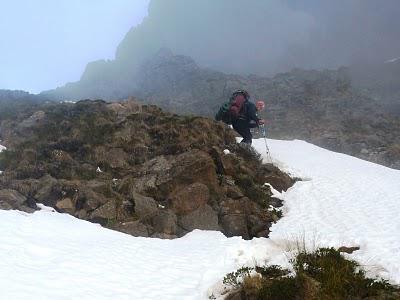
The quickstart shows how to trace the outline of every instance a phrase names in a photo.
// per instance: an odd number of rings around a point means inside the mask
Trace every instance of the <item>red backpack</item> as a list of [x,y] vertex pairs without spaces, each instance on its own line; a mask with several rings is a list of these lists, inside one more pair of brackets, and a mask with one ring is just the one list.
[[237,94],[233,99],[233,100],[231,103],[230,110],[229,108],[229,113],[232,118],[233,119],[237,119],[242,111],[243,109],[244,104],[247,100],[246,97],[242,94]]

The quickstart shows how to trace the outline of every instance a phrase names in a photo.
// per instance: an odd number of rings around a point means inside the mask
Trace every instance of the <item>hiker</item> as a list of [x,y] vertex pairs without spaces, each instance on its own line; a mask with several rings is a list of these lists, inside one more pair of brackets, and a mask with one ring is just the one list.
[[228,124],[232,124],[234,130],[238,132],[243,138],[241,142],[242,143],[250,145],[252,144],[252,135],[250,129],[257,127],[265,123],[263,119],[258,118],[257,111],[261,111],[264,109],[265,105],[263,101],[257,101],[255,105],[253,102],[249,101],[250,96],[248,92],[244,90],[236,90],[232,95],[230,101],[224,104],[219,111],[216,116],[216,120],[221,120]]

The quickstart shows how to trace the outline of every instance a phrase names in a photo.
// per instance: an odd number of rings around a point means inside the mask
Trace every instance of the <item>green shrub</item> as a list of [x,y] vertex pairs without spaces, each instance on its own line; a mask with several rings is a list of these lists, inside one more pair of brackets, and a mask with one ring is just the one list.
[[[357,262],[344,258],[339,251],[333,248],[320,248],[313,252],[308,252],[303,248],[298,248],[299,252],[294,259],[290,261],[293,266],[294,273],[275,265],[260,267],[256,267],[255,271],[261,275],[261,279],[258,279],[259,285],[257,293],[257,299],[283,299],[287,300],[294,299],[303,299],[307,300],[312,299],[362,299],[370,297],[378,297],[376,299],[399,299],[399,289],[391,285],[385,280],[376,280],[368,278]],[[250,289],[244,284],[242,284],[246,276],[250,276],[249,268],[242,268],[237,271],[227,274],[224,279],[223,283],[234,287],[242,289],[242,295],[247,295],[251,293]],[[253,284],[251,289],[255,289]]]
[[376,296],[381,289],[385,290],[390,289],[390,285],[385,280],[376,281],[372,279],[366,278],[365,273],[360,267],[358,263],[352,260],[348,260],[343,257],[339,251],[333,248],[321,248],[312,253],[303,252],[298,254],[294,260],[292,261],[296,274],[305,274],[321,283],[321,292],[333,298],[339,298],[347,296],[356,296],[361,297]]
[[243,267],[234,272],[229,273],[224,277],[223,282],[226,286],[227,285],[231,286],[235,288],[240,286],[243,281],[245,277],[250,277],[250,273],[253,269],[254,268],[247,267]]

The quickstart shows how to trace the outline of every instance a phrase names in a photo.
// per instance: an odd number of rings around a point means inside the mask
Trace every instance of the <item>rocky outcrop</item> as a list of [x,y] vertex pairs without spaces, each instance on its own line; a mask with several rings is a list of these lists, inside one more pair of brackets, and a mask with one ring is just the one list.
[[[264,99],[266,103],[266,111],[262,116],[268,120],[268,134],[271,138],[286,139],[302,139],[331,150],[345,153],[394,168],[400,168],[399,136],[400,126],[399,114],[392,114],[398,107],[396,81],[397,67],[398,63],[386,64],[384,71],[375,74],[386,74],[381,77],[373,74],[377,68],[368,69],[360,76],[360,72],[352,68],[341,68],[337,70],[311,71],[296,69],[270,78],[251,75],[247,76],[232,75],[201,68],[189,57],[174,54],[170,51],[164,49],[141,66],[137,75],[130,78],[132,84],[126,89],[120,86],[113,89],[117,89],[119,98],[126,98],[130,95],[135,95],[147,103],[156,104],[166,110],[178,113],[188,113],[213,117],[222,102],[226,101],[234,89],[247,89],[255,99]],[[386,97],[380,89],[388,90],[393,89],[389,112],[382,99]],[[52,97],[60,99],[71,90],[67,87],[51,93]],[[85,93],[84,96],[90,98],[99,97],[98,94],[89,95]],[[76,85],[87,85],[87,81],[82,81]],[[371,89],[367,89],[367,83],[371,83]],[[380,84],[381,80],[386,84]]]
[[[246,239],[268,235],[270,225],[279,218],[269,210],[270,206],[281,206],[280,200],[273,198],[269,187],[263,183],[269,182],[277,190],[285,190],[293,184],[293,180],[273,166],[261,164],[258,154],[236,144],[232,131],[221,124],[206,118],[191,116],[180,116],[164,112],[155,106],[144,105],[132,100],[119,103],[107,103],[103,101],[84,101],[73,104],[48,105],[31,112],[30,116],[23,115],[22,125],[18,118],[11,118],[3,121],[12,132],[4,136],[8,149],[0,154],[0,169],[5,170],[0,179],[0,187],[8,200],[1,202],[5,208],[19,209],[29,196],[33,203],[40,202],[57,210],[131,235],[169,239],[179,237],[195,229],[220,230],[228,236],[239,235]],[[225,148],[229,149],[229,154],[223,153]]]

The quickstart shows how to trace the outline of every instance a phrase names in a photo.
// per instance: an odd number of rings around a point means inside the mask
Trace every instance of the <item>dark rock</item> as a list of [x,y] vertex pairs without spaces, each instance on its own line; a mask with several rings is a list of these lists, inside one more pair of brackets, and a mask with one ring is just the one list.
[[57,200],[59,199],[60,195],[54,188],[58,182],[57,180],[49,175],[47,175],[39,179],[40,180],[38,190],[34,196],[35,199],[39,202],[45,204],[45,205],[54,207]]
[[145,225],[139,221],[133,221],[131,222],[124,222],[114,226],[113,229],[138,237],[148,237],[149,235],[148,229],[146,225]]
[[220,227],[218,223],[218,214],[208,205],[204,205],[193,211],[185,215],[179,216],[178,221],[179,226],[183,228],[183,229],[187,231],[191,231],[195,229],[208,230],[220,230]]
[[90,220],[91,220],[96,223],[100,223],[102,226],[106,225],[109,220],[115,220],[117,216],[117,205],[115,201],[113,200],[109,200],[109,201],[95,210],[90,214]]
[[149,197],[143,196],[135,192],[131,193],[133,204],[134,202],[134,211],[139,218],[142,219],[148,219],[153,217],[158,211],[158,205],[156,201],[153,198]]
[[27,206],[27,201],[26,197],[21,194],[17,191],[8,189],[2,189],[4,190],[0,190],[0,209],[7,210],[20,210],[26,212],[31,213],[35,211],[36,210]]
[[250,239],[250,235],[248,231],[247,224],[247,220],[245,215],[243,214],[229,214],[231,215],[226,215],[222,216],[221,220],[221,224],[223,231],[224,234],[229,237],[236,236],[241,236],[245,239]]
[[86,210],[86,211],[90,212],[105,204],[108,200],[100,191],[96,192],[91,189],[87,186],[82,186],[79,191],[79,198],[80,206]]
[[155,233],[164,233],[168,235],[175,235],[177,231],[177,217],[173,211],[169,210],[160,210],[154,218],[153,216],[152,222],[153,228]]
[[357,246],[355,247],[350,247],[342,246],[338,248],[338,251],[341,252],[349,254],[351,254],[355,251],[361,250],[359,249],[361,248]]

